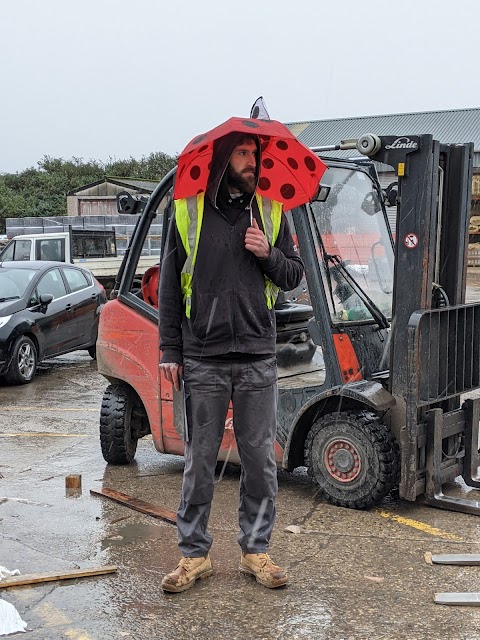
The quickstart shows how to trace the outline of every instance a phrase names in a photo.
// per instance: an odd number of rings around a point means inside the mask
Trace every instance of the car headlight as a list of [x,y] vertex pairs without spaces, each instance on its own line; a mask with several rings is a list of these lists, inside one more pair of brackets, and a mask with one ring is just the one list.
[[4,327],[8,322],[11,319],[12,315],[10,315],[6,316],[0,317],[0,328]]

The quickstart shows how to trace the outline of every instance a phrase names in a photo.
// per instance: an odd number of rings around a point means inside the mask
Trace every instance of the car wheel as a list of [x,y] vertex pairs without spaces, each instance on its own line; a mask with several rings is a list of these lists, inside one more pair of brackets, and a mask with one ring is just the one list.
[[11,384],[26,384],[32,381],[37,369],[38,357],[36,348],[32,340],[26,336],[20,336],[14,344],[12,359],[5,377],[6,381]]
[[87,350],[89,354],[92,359],[96,359],[96,344],[91,346],[87,348]]
[[131,463],[134,459],[137,447],[138,437],[134,428],[135,420],[135,409],[137,402],[136,394],[125,386],[115,385],[109,385],[104,393],[101,409],[100,422],[100,437],[102,454],[106,462],[119,465]]
[[389,428],[372,411],[362,410],[357,411],[333,413],[323,416],[315,422],[307,437],[305,445],[305,456],[310,475],[313,476],[319,487],[321,495],[329,502],[338,506],[360,509],[366,509],[379,503],[399,482],[400,459],[399,448]]

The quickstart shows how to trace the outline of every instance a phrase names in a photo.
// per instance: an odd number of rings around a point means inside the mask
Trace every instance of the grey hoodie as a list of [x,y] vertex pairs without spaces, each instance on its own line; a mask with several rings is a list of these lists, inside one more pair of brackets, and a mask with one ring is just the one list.
[[[183,357],[200,358],[262,356],[275,355],[275,311],[267,308],[264,292],[266,275],[276,285],[287,292],[299,285],[303,274],[303,264],[295,249],[285,216],[283,215],[278,237],[268,259],[260,260],[244,247],[245,232],[250,225],[250,209],[261,230],[262,223],[254,196],[242,197],[233,202],[229,196],[225,174],[232,153],[244,134],[232,133],[215,142],[209,180],[207,185],[203,220],[194,274],[191,313],[190,319],[185,317],[180,281],[180,275],[186,256],[175,222],[170,223],[161,269],[159,297],[160,346],[163,363],[170,362],[183,363]],[[257,184],[260,164],[260,146],[258,141]]]

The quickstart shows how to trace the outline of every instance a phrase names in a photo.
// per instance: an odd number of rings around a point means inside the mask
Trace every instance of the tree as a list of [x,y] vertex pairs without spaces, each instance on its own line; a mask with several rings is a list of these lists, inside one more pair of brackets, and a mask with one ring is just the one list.
[[0,174],[0,231],[5,229],[5,218],[10,217],[60,216],[66,214],[66,197],[69,192],[77,190],[84,185],[104,179],[108,176],[125,177],[159,181],[177,162],[177,158],[160,152],[153,152],[139,160],[132,157],[125,160],[110,159],[106,162],[91,160],[85,161],[81,158],[74,157],[68,160],[45,156],[37,163],[38,169],[32,167],[15,174],[8,173]]

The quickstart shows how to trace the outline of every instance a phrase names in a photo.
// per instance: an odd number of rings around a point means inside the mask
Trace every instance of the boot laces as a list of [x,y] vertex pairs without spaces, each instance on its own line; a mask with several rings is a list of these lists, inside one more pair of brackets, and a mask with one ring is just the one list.
[[195,564],[195,560],[198,560],[198,558],[187,557],[183,557],[180,561],[178,566],[183,568],[187,573],[192,569],[194,564]]
[[261,553],[263,554],[259,554],[259,565],[262,569],[268,565],[273,566],[274,568],[275,565],[270,557],[267,553]]

